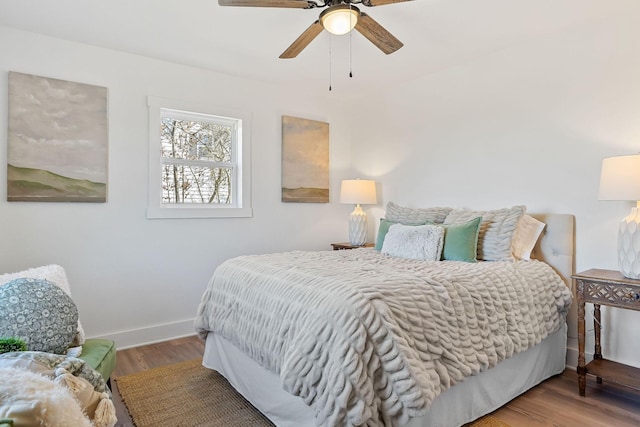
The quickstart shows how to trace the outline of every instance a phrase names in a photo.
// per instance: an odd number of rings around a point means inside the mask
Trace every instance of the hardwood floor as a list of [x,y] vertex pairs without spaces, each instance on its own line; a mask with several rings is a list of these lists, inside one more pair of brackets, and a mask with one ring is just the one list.
[[[609,383],[597,384],[594,378],[588,377],[586,396],[581,398],[578,394],[577,374],[572,370],[567,369],[561,374],[546,381],[494,412],[494,416],[514,427],[542,426],[557,427],[640,427],[640,392]],[[202,356],[204,349],[203,341],[194,336],[151,345],[118,351],[116,368],[112,378],[156,367],[188,360]],[[114,400],[118,417],[117,427],[134,427],[117,390],[117,381],[112,381]]]

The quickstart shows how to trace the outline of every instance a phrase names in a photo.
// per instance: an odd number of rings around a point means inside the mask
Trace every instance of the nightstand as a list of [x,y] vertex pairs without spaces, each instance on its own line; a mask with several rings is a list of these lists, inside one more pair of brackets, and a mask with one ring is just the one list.
[[364,243],[366,244],[360,246],[356,245],[352,245],[349,243],[332,243],[333,250],[346,250],[353,249],[370,247],[374,247],[376,245],[372,243]]
[[[640,311],[640,280],[636,280],[627,278],[617,271],[597,269],[591,269],[572,276],[576,283],[576,291],[578,314],[578,364],[577,371],[579,378],[579,396],[585,396],[586,374],[596,375],[597,382],[608,381],[640,390],[640,369],[602,358],[601,339],[601,317],[600,306],[603,305],[625,309]],[[585,366],[585,303],[593,303],[594,310],[595,347],[593,360]]]

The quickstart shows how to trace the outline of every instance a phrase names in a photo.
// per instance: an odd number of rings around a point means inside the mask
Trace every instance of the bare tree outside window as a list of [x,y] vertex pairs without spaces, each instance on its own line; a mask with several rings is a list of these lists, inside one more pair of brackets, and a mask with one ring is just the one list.
[[149,111],[149,185],[147,219],[182,218],[249,218],[253,216],[251,204],[251,112],[233,110],[212,104],[208,98],[196,102],[147,96]]
[[215,117],[210,120],[194,121],[172,116],[170,112],[165,112],[161,120],[161,129],[160,133],[162,168],[162,204],[213,204],[226,205],[234,203],[233,186],[235,171],[233,144],[236,128],[233,123],[223,119],[217,121]]

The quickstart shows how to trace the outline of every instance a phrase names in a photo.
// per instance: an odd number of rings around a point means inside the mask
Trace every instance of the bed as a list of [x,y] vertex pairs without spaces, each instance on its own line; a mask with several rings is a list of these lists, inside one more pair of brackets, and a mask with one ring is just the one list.
[[[565,370],[566,350],[566,314],[571,303],[570,278],[573,271],[574,219],[570,214],[530,215],[546,225],[532,250],[531,261],[486,262],[428,261],[398,258],[373,249],[313,252],[300,251],[233,258],[217,268],[203,296],[195,323],[198,334],[206,341],[203,365],[222,374],[246,398],[277,426],[308,426],[321,425],[460,426],[494,410],[544,380]],[[484,211],[478,238],[478,253],[489,258],[491,232],[505,233],[508,223],[491,224],[492,211]],[[424,224],[424,219],[400,214],[406,225]],[[431,222],[445,223],[448,211]]]

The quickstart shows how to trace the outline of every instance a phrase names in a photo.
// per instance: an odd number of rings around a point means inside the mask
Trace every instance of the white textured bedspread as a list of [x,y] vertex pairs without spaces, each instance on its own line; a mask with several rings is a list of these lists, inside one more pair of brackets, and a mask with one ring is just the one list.
[[343,425],[394,426],[406,423],[411,417],[422,414],[438,394],[467,377],[494,366],[500,361],[533,346],[561,327],[571,302],[571,293],[562,280],[548,265],[538,261],[465,263],[461,262],[430,262],[391,258],[369,248],[345,251],[295,252],[239,257],[226,261],[217,268],[202,298],[195,324],[196,329],[203,339],[210,330],[226,338],[264,367],[279,374],[285,390],[300,397],[315,410],[317,425]]

